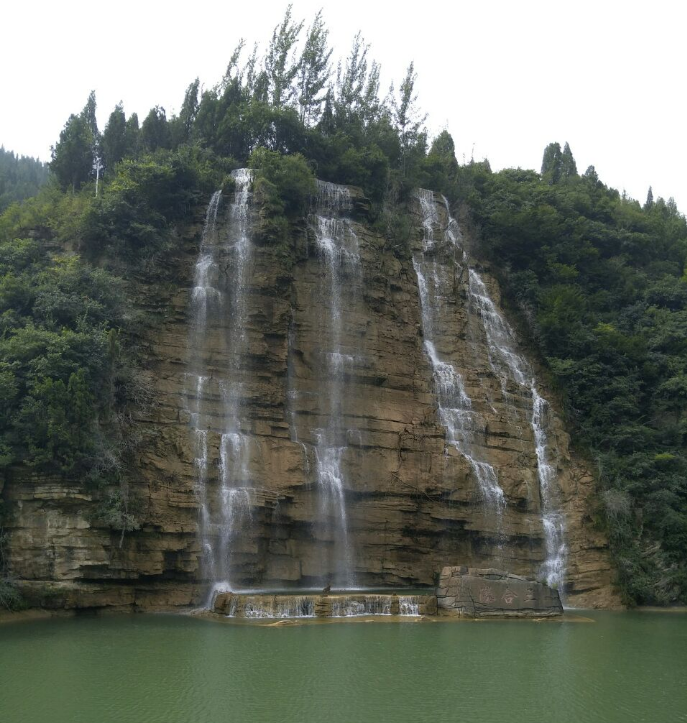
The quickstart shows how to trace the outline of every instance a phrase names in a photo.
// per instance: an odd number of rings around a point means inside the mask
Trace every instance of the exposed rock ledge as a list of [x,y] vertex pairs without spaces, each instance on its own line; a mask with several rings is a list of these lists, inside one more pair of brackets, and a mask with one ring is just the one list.
[[563,610],[558,591],[544,584],[528,578],[491,568],[483,569],[463,567],[444,567],[441,573],[437,596],[437,602],[440,613],[466,617],[548,617],[561,615]]

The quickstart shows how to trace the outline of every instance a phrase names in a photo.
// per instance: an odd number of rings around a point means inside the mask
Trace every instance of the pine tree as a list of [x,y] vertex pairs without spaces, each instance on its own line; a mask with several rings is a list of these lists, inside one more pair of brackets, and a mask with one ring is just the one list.
[[420,116],[417,105],[417,95],[414,91],[417,77],[412,61],[407,70],[406,75],[400,85],[398,97],[392,96],[392,118],[400,137],[401,147],[402,168],[405,174],[408,153],[418,140],[421,126],[427,116]]
[[155,151],[159,148],[169,148],[169,129],[165,109],[159,105],[150,110],[141,127],[140,134],[140,140],[143,147],[149,152]]
[[[91,177],[96,178],[99,176],[102,166],[101,139],[97,124],[96,113],[97,108],[95,92],[92,90],[82,111],[81,115],[86,123],[90,132],[92,140],[91,142],[92,150]],[[97,183],[96,185],[96,194],[97,192]]]
[[304,22],[296,23],[292,22],[292,5],[289,4],[281,24],[275,27],[265,60],[265,71],[269,84],[272,105],[277,109],[290,103],[296,91],[292,85],[298,73],[299,65],[294,56],[295,47]]
[[87,124],[90,131],[93,137],[94,141],[98,139],[99,133],[97,125],[96,112],[97,107],[96,100],[95,91],[91,91],[88,97],[86,104],[83,109],[81,114]]
[[243,79],[248,96],[253,98],[255,93],[257,78],[259,73],[258,68],[258,45],[256,42],[242,72]]
[[83,115],[71,115],[60,134],[59,140],[56,145],[51,148],[52,159],[49,165],[52,172],[63,189],[71,188],[76,191],[90,178],[93,167],[93,136],[88,124]]
[[577,176],[577,167],[569,145],[566,141],[561,157],[561,178],[573,178]]
[[194,123],[197,116],[200,103],[199,98],[200,82],[198,77],[187,87],[181,109],[177,118],[174,119],[173,142],[174,147],[190,141],[192,136]]
[[132,157],[134,158],[138,156],[140,141],[140,132],[138,116],[136,113],[132,113],[126,123],[125,137],[126,147],[125,157]]
[[127,154],[126,129],[126,119],[121,100],[110,115],[108,122],[103,133],[101,142],[102,156],[105,169],[109,174],[114,171],[115,164],[122,160]]
[[354,38],[352,48],[343,68],[339,62],[337,70],[336,88],[337,92],[335,107],[336,116],[342,118],[349,118],[360,114],[363,107],[363,101],[368,72],[367,56],[369,49],[369,44],[365,44],[359,31]]
[[380,116],[381,106],[379,99],[380,75],[380,66],[376,61],[372,61],[365,85],[362,102],[361,114],[365,123],[368,124]]
[[648,192],[646,201],[644,206],[644,210],[650,210],[654,205],[654,200],[652,188],[650,185]]
[[321,94],[327,85],[331,74],[329,63],[332,52],[327,46],[329,31],[325,28],[321,9],[308,29],[306,40],[300,60],[298,74],[300,117],[302,122],[306,125],[317,123],[320,115],[322,104],[325,98]]
[[541,173],[543,180],[550,185],[557,184],[561,177],[562,167],[562,153],[559,143],[550,143],[545,149],[542,162]]

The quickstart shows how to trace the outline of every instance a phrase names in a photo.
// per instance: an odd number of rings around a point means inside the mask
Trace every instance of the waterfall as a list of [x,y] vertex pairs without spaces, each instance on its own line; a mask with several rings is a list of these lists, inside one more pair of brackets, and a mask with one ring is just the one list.
[[420,616],[420,607],[417,596],[399,596],[399,615],[404,616]]
[[[347,481],[346,462],[349,438],[355,438],[358,430],[351,427],[349,402],[350,390],[348,379],[360,362],[359,340],[351,334],[350,311],[357,302],[362,276],[358,240],[350,221],[351,199],[349,190],[343,186],[319,181],[309,221],[319,263],[311,289],[309,321],[314,325],[317,346],[312,372],[317,382],[315,389],[299,390],[292,363],[289,367],[287,397],[291,439],[302,447],[306,475],[311,469],[317,495],[317,520],[325,541],[320,566],[323,578],[338,589],[354,587],[354,567],[353,550],[350,540],[346,496]],[[309,396],[315,405],[309,414],[299,415],[297,409],[300,394]],[[296,342],[296,321],[292,319],[288,342],[292,350]],[[298,427],[308,420],[309,428]]]
[[[196,263],[190,309],[189,364],[191,371],[187,376],[186,396],[194,442],[196,489],[200,507],[199,530],[201,539],[203,577],[210,582],[213,591],[231,588],[232,549],[237,537],[251,520],[252,490],[249,466],[251,451],[251,438],[242,427],[243,401],[250,376],[245,363],[248,347],[248,317],[247,296],[252,255],[250,208],[251,170],[241,169],[232,173],[235,189],[228,211],[226,224],[218,224],[218,213],[222,199],[220,190],[213,195],[207,209],[199,253]],[[219,437],[218,445],[210,442]]]
[[[437,350],[437,344],[447,299],[453,294],[453,262],[449,267],[436,261],[437,243],[435,232],[440,220],[433,192],[419,188],[417,195],[422,212],[423,246],[422,252],[414,255],[413,264],[417,277],[420,300],[425,352],[431,364],[440,420],[446,432],[446,441],[463,455],[471,465],[486,509],[494,515],[499,529],[502,513],[505,507],[505,498],[494,467],[483,458],[475,443],[475,433],[484,430],[485,424],[473,407],[472,401],[466,391],[462,377],[450,361],[441,358]],[[442,238],[444,251],[447,243],[452,252],[460,235],[455,220],[451,219]]]
[[338,597],[332,602],[331,611],[331,617],[348,617],[371,616],[381,615],[390,616],[391,614],[392,599],[390,595],[382,595],[366,594],[368,595]]
[[[434,234],[439,224],[438,208],[433,192],[419,188],[417,195],[422,212],[423,252],[414,256],[413,263],[417,276],[420,296],[425,350],[432,366],[440,420],[446,431],[447,441],[458,449],[471,464],[484,501],[499,517],[506,504],[495,470],[479,453],[475,446],[475,433],[484,429],[484,422],[475,411],[462,379],[452,364],[437,353],[436,345],[444,300],[449,298],[453,288],[454,278],[435,258],[442,249]],[[503,397],[513,407],[513,396],[509,389],[510,384],[530,395],[532,407],[530,422],[534,436],[546,555],[541,571],[548,584],[561,588],[564,584],[566,552],[564,515],[559,511],[558,486],[546,429],[548,404],[538,392],[534,375],[527,361],[517,353],[514,335],[506,320],[498,311],[479,273],[474,268],[468,268],[468,291],[470,308],[477,311],[486,337],[490,365],[501,386]],[[461,235],[457,222],[451,216],[447,200],[443,198],[448,221],[442,240],[460,254],[463,266],[468,267],[467,259],[461,244]]]
[[531,397],[532,409],[530,421],[534,437],[546,556],[541,572],[548,585],[556,587],[562,591],[565,578],[566,547],[565,542],[565,522],[563,514],[558,509],[558,493],[555,468],[550,459],[551,453],[546,430],[548,403],[538,392],[534,373],[525,359],[516,352],[515,339],[512,329],[496,307],[479,273],[473,269],[469,269],[469,303],[478,310],[486,336],[490,365],[500,381],[504,399],[509,399],[508,385],[510,381]]
[[357,357],[344,347],[344,315],[360,282],[361,269],[357,236],[351,227],[349,215],[351,206],[350,192],[346,187],[318,181],[318,185],[313,227],[318,252],[325,266],[324,284],[320,294],[324,312],[323,341],[328,337],[329,348],[323,354],[321,361],[324,384],[320,392],[321,413],[324,419],[324,425],[313,431],[317,481],[320,504],[320,517],[327,523],[334,546],[333,555],[329,562],[329,570],[339,587],[353,587],[353,560],[349,536],[345,492],[345,471],[342,463],[347,447],[344,420],[345,410],[346,374],[355,363]]
[[548,402],[539,395],[533,380],[531,388],[533,403],[532,424],[535,440],[537,463],[546,551],[546,558],[541,572],[548,585],[555,587],[563,594],[565,581],[567,549],[565,541],[565,519],[559,508],[559,499],[555,468],[549,460],[549,448],[546,430],[546,417],[549,407]]

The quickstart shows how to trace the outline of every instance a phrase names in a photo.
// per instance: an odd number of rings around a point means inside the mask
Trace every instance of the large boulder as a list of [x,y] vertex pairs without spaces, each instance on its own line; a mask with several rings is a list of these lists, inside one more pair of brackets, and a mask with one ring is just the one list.
[[558,591],[544,584],[531,579],[495,569],[483,569],[458,566],[449,566],[442,569],[437,594],[437,602],[440,614],[479,618],[484,617],[548,617],[562,615],[563,609]]

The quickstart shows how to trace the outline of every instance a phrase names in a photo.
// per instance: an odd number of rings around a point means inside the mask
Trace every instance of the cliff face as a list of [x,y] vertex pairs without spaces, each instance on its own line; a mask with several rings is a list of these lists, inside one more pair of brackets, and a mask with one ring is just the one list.
[[[350,229],[356,241],[356,267],[343,271],[338,279],[343,317],[333,319],[325,292],[333,283],[312,220],[294,235],[290,250],[262,242],[254,232],[244,304],[242,346],[233,352],[240,391],[240,434],[250,441],[242,474],[248,488],[247,510],[231,537],[231,579],[239,587],[321,586],[341,539],[334,506],[323,505],[324,432],[336,440],[325,449],[335,451],[335,469],[341,472],[348,560],[356,586],[433,586],[443,566],[498,567],[520,575],[536,575],[547,557],[530,396],[519,384],[504,383],[495,370],[483,324],[471,298],[467,268],[451,245],[438,243],[431,260],[436,273],[452,278],[451,293],[443,295],[432,333],[437,351],[462,377],[474,411],[482,421],[472,443],[481,461],[495,470],[507,504],[497,515],[486,505],[469,460],[448,438],[438,410],[435,373],[427,354],[417,276],[413,261],[423,250],[423,209],[416,204],[417,229],[408,258],[398,258],[388,241],[365,225],[365,202],[352,193]],[[148,321],[140,343],[156,401],[149,410],[134,410],[145,436],[137,462],[139,479],[132,491],[132,506],[142,527],[123,536],[93,522],[94,499],[79,482],[33,476],[17,470],[5,479],[9,567],[33,602],[72,607],[124,606],[155,607],[197,604],[206,592],[208,578],[199,531],[198,450],[193,434],[194,392],[189,380],[190,356],[195,353],[210,380],[224,373],[228,319],[206,327],[202,349],[195,349],[190,316],[194,269],[203,225],[201,218],[178,238],[177,251],[164,261],[164,280],[151,286],[132,278],[131,294]],[[592,524],[593,478],[583,462],[570,453],[568,435],[553,409],[548,415],[548,442],[559,490],[557,502],[565,517],[568,604],[579,605],[617,605],[605,538]],[[216,499],[222,476],[222,399],[210,386],[202,398],[207,425],[207,491]],[[486,269],[481,269],[481,280],[498,307],[498,287]],[[450,219],[439,199],[435,199],[437,229],[447,228]],[[217,224],[228,224],[228,207],[219,209]],[[335,403],[340,424],[330,424]],[[253,208],[253,227],[261,222]]]

